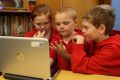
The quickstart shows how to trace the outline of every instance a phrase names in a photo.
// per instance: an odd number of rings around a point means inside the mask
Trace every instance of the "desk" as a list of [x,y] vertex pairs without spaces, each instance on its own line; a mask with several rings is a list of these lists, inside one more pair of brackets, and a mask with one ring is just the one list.
[[120,80],[120,77],[111,76],[101,75],[90,75],[77,73],[74,73],[70,71],[66,71],[62,70],[62,72],[61,70],[57,76],[56,76],[55,80]]
[[4,76],[0,76],[0,80],[6,80],[2,77]]
[[[66,71],[62,70],[58,73],[58,76],[57,74],[54,80],[120,80],[120,77],[111,76],[101,75],[91,75],[76,73],[74,73],[70,71]],[[1,76],[0,76],[0,80],[6,80]]]

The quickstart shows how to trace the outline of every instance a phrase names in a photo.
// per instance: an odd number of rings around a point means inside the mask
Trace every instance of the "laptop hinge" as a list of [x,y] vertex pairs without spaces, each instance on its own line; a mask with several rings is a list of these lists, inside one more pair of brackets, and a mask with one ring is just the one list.
[[13,80],[45,80],[41,78],[37,78],[25,76],[13,74],[7,73],[6,73],[2,76],[6,79]]

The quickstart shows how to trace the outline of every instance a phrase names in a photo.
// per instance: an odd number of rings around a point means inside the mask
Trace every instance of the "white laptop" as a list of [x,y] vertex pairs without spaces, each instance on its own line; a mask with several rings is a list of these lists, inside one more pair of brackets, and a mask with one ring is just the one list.
[[[31,80],[33,79],[31,77],[36,78],[37,78],[39,79],[37,80],[41,80],[39,78],[45,79],[51,78],[50,77],[50,68],[49,51],[49,43],[47,39],[43,38],[34,38],[18,37],[12,37],[0,36],[0,71],[3,72],[3,75],[9,75],[9,73],[12,77],[16,76],[20,77],[18,76],[25,77],[23,76],[28,77],[30,77],[31,78],[27,80]],[[16,79],[19,80],[25,80],[23,79]]]

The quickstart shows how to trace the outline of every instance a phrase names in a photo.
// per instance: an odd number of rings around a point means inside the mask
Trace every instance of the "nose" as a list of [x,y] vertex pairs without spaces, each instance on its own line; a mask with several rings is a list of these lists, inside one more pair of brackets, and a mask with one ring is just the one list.
[[61,28],[59,29],[61,29],[65,28],[64,27],[63,23],[62,25],[61,23],[59,27]]
[[41,29],[44,29],[46,27],[43,25],[41,25]]
[[83,34],[85,31],[85,29],[83,27],[82,30]]

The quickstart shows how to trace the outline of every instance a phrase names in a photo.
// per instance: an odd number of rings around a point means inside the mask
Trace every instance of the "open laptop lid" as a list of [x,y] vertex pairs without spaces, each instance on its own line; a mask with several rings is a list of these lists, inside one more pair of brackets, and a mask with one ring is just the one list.
[[33,77],[46,79],[50,78],[50,69],[49,52],[49,43],[47,39],[43,38],[34,38],[18,37],[12,37],[0,36],[0,64],[1,62],[0,66],[0,70],[4,73],[7,73],[19,75]]

